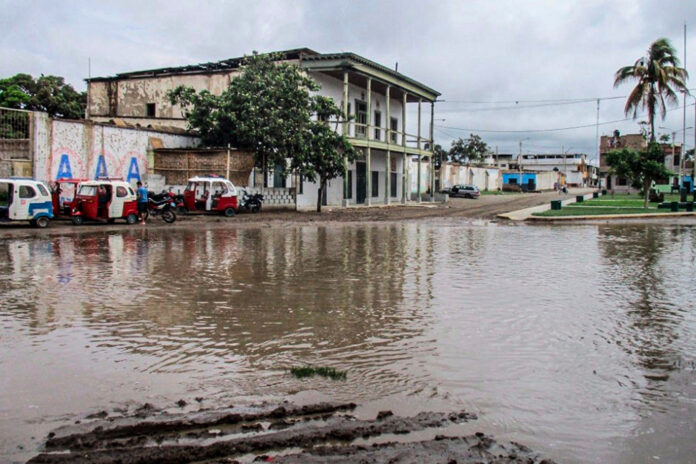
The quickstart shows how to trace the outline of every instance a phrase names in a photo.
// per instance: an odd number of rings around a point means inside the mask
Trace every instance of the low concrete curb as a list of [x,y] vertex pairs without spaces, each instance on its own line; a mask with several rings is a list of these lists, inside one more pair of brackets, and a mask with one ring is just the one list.
[[[550,200],[544,204],[533,207],[523,209],[501,214],[496,217],[516,221],[522,221],[531,218],[533,213],[542,212],[551,209]],[[572,198],[568,197],[561,202],[563,207],[569,204],[575,203],[577,195],[573,195]],[[592,199],[593,195],[591,192],[583,195],[584,199]]]
[[660,218],[686,216],[696,216],[696,212],[668,212],[664,213],[649,213],[627,214],[595,215],[560,216],[551,216],[547,217],[537,216],[530,216],[526,220],[551,222],[558,221],[589,220],[620,219],[647,218]]

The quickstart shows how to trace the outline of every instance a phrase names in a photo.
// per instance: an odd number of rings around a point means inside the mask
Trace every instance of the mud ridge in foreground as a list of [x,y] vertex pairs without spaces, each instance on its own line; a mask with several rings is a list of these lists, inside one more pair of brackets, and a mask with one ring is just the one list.
[[206,410],[185,414],[160,413],[148,407],[141,408],[135,416],[103,418],[87,423],[59,428],[50,434],[45,445],[45,452],[31,459],[29,463],[63,463],[126,464],[206,462],[233,463],[238,459],[284,463],[376,463],[380,462],[407,463],[526,463],[551,464],[523,446],[515,443],[501,444],[481,433],[465,437],[438,437],[428,441],[360,445],[350,444],[357,439],[375,438],[385,434],[405,434],[476,420],[476,415],[465,412],[444,413],[436,412],[422,412],[412,417],[399,417],[388,411],[380,412],[374,420],[360,420],[346,413],[356,407],[354,403],[321,403],[299,407],[284,402],[281,406],[264,406],[239,409]]

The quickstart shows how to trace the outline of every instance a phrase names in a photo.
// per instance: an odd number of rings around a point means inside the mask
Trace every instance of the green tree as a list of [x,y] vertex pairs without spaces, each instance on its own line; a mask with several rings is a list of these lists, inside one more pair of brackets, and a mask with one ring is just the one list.
[[[316,119],[312,121],[306,134],[305,148],[290,160],[292,168],[303,177],[314,182],[318,180],[317,212],[321,212],[321,206],[323,194],[326,188],[327,181],[345,174],[345,162],[352,162],[356,156],[356,152],[346,137],[337,132],[337,126],[343,115],[332,99],[324,96],[314,96],[313,100],[312,109]],[[331,127],[331,120],[335,121],[335,126]]]
[[35,79],[30,75],[21,73],[8,78],[0,79],[0,106],[12,108],[46,112],[53,117],[72,119],[79,119],[83,118],[86,102],[86,92],[77,92],[71,85],[64,83],[64,78],[57,76],[41,76]]
[[245,58],[240,75],[232,80],[227,89],[218,97],[207,91],[196,93],[194,89],[181,86],[169,92],[170,103],[181,105],[190,128],[199,131],[205,146],[225,146],[229,144],[254,151],[257,166],[279,165],[286,166],[286,161],[305,149],[306,133],[310,125],[313,101],[310,92],[319,90],[319,85],[302,71],[297,65],[283,62],[278,54],[260,54],[255,52]]
[[470,134],[469,138],[465,139],[459,138],[452,142],[449,152],[449,159],[454,162],[465,164],[473,163],[475,164],[483,162],[489,149],[486,143],[482,140],[480,136],[474,134]]
[[642,188],[645,196],[644,201],[644,207],[648,208],[650,189],[653,181],[666,178],[674,174],[664,166],[664,154],[662,149],[657,142],[653,141],[649,143],[647,151],[641,152],[626,148],[619,150],[610,151],[605,156],[606,163],[610,168],[611,174],[631,180],[633,186],[637,188]]
[[680,63],[675,51],[668,39],[660,38],[653,42],[647,51],[647,55],[636,60],[633,65],[620,68],[615,74],[614,88],[626,82],[638,81],[636,85],[628,96],[624,110],[626,115],[632,114],[635,120],[639,108],[647,109],[650,128],[650,141],[655,141],[655,116],[658,109],[663,121],[665,117],[667,104],[678,104],[677,92],[689,93],[685,85],[689,75],[684,68],[679,67]]
[[433,152],[433,162],[436,170],[440,168],[445,161],[446,163],[450,154],[445,150],[444,150],[440,144],[435,144]]

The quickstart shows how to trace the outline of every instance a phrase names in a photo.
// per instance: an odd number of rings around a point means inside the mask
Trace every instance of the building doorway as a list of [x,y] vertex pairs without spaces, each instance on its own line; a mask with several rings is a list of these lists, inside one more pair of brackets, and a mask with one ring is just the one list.
[[364,204],[366,199],[367,192],[366,171],[366,162],[356,162],[356,203],[360,204]]

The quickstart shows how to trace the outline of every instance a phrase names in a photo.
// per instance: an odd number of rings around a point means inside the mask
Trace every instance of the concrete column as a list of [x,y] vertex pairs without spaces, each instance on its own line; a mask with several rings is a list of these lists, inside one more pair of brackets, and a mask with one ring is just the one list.
[[406,113],[407,95],[404,91],[402,102],[402,123],[401,142],[403,154],[402,175],[402,203],[406,204],[408,197],[408,193],[409,189],[408,185],[408,168],[406,148]]
[[417,202],[421,204],[422,198],[421,199],[422,192],[421,182],[422,164],[422,156],[420,152],[421,148],[421,100],[419,97],[418,104],[417,131],[417,147],[418,153],[417,184]]
[[371,98],[371,83],[372,79],[368,77],[367,80],[367,107],[366,130],[366,138],[367,142],[366,155],[366,173],[367,177],[366,188],[367,189],[366,196],[366,203],[369,207],[372,203],[372,185],[371,162],[371,152],[370,141],[373,135],[372,132],[371,117],[372,113]]
[[[348,112],[348,105],[349,75],[347,71],[344,71],[343,76],[343,109],[342,107],[343,114],[342,133],[345,137],[349,137],[349,128],[348,121],[349,117]],[[346,157],[344,157],[343,193],[343,205],[347,206],[350,200],[347,198],[350,187],[348,184],[348,161]]]
[[390,139],[391,138],[390,133],[390,86],[387,85],[386,90],[386,129],[385,131],[387,147],[386,157],[385,182],[385,204],[390,205],[391,180],[390,175],[391,157],[391,153],[390,148],[391,144]]

